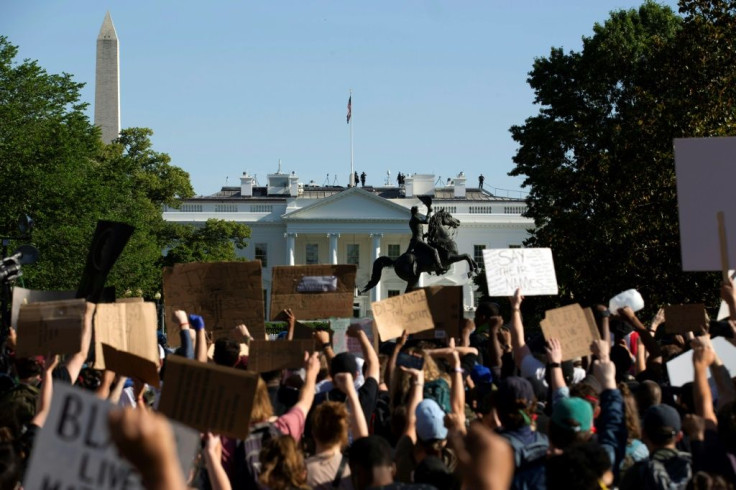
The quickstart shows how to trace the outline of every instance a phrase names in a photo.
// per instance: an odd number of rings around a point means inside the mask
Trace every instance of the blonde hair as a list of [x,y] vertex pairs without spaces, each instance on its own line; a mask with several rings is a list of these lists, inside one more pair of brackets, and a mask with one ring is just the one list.
[[250,421],[251,424],[264,422],[271,418],[274,414],[267,386],[264,380],[259,375],[258,379],[256,392],[254,398]]
[[310,489],[306,484],[307,478],[307,470],[304,460],[303,454],[292,437],[288,435],[282,435],[266,442],[260,452],[261,473],[258,481],[272,490],[284,490],[296,488],[301,489]]

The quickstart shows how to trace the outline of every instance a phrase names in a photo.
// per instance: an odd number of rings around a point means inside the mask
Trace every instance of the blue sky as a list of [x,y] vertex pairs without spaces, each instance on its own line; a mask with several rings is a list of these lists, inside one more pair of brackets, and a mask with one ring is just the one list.
[[[366,172],[368,185],[383,185],[390,170],[392,184],[398,171],[432,173],[445,180],[464,170],[470,186],[476,186],[479,173],[485,176],[486,187],[519,190],[523,179],[508,177],[516,147],[508,129],[538,111],[526,79],[535,57],[546,56],[552,46],[579,51],[582,37],[591,35],[594,22],[604,22],[610,11],[640,6],[634,0],[418,1],[203,1],[181,0],[174,2],[87,0],[52,2],[37,0],[0,0],[0,33],[20,48],[20,58],[36,59],[50,73],[68,72],[86,85],[81,95],[93,111],[96,38],[107,10],[111,13],[120,41],[122,126],[153,128],[155,150],[170,154],[173,163],[188,171],[197,194],[211,194],[227,183],[237,186],[243,170],[255,175],[263,186],[267,174],[276,172],[280,158],[283,171],[295,171],[302,182],[328,183],[347,184],[350,167],[350,140],[345,118],[349,89],[353,90],[354,169]],[[672,0],[661,3],[676,7]]]

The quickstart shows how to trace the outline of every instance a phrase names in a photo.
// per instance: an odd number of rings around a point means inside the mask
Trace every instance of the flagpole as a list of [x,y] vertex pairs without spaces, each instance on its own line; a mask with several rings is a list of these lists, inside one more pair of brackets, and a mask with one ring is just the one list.
[[[350,187],[354,187],[358,184],[355,181],[354,163],[353,140],[352,112],[352,108],[350,108],[351,113],[349,122],[350,136],[350,152],[351,170],[349,182],[351,183]],[[350,89],[350,94],[349,99],[351,104],[352,96],[352,89]]]

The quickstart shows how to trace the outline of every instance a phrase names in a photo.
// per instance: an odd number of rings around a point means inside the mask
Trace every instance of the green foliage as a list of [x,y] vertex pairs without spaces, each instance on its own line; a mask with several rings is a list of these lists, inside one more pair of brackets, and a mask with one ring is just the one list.
[[528,80],[540,107],[539,113],[510,131],[520,145],[511,175],[525,175],[524,185],[530,187],[527,216],[534,218],[536,227],[526,246],[552,247],[561,291],[561,302],[575,301],[588,304],[603,302],[618,292],[635,286],[652,308],[665,303],[715,301],[719,276],[712,273],[682,273],[681,266],[672,138],[736,134],[734,125],[736,21],[731,1],[681,1],[682,19],[668,8],[648,1],[637,10],[613,12],[605,24],[595,24],[593,37],[583,39],[583,51],[566,53],[554,47],[547,58],[536,59]]
[[201,227],[197,227],[181,225],[174,225],[168,232],[173,234],[170,244],[171,248],[163,259],[161,264],[169,266],[178,263],[224,261],[245,260],[237,258],[236,249],[241,250],[246,247],[250,232],[249,227],[240,223],[214,219],[210,219]]
[[17,48],[0,36],[0,181],[5,191],[0,202],[0,233],[4,236],[17,236],[17,220],[22,213],[31,216],[36,224],[30,239],[39,250],[41,258],[37,264],[24,267],[25,286],[37,289],[77,289],[97,221],[110,220],[125,222],[137,228],[111,273],[108,282],[120,293],[127,290],[140,291],[149,298],[161,289],[162,250],[172,247],[183,252],[184,243],[192,249],[188,256],[192,260],[232,260],[236,246],[241,249],[249,235],[248,227],[231,223],[208,223],[201,231],[189,226],[168,224],[163,220],[161,210],[164,205],[177,207],[179,201],[194,195],[187,172],[170,164],[169,155],[153,150],[150,138],[153,132],[144,128],[125,129],[109,146],[101,143],[99,131],[84,114],[86,104],[80,102],[80,85],[69,74],[50,75],[33,61],[16,62]]

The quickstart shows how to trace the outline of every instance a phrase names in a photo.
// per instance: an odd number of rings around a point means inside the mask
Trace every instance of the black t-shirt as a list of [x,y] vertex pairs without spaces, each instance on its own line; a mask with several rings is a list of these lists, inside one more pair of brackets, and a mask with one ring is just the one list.
[[[360,403],[369,428],[370,426],[371,418],[376,406],[378,391],[378,383],[373,377],[367,377],[363,385],[357,390]],[[343,392],[336,388],[334,388],[328,392],[316,395],[312,410],[321,403],[325,401],[333,401],[346,402],[346,396]]]

